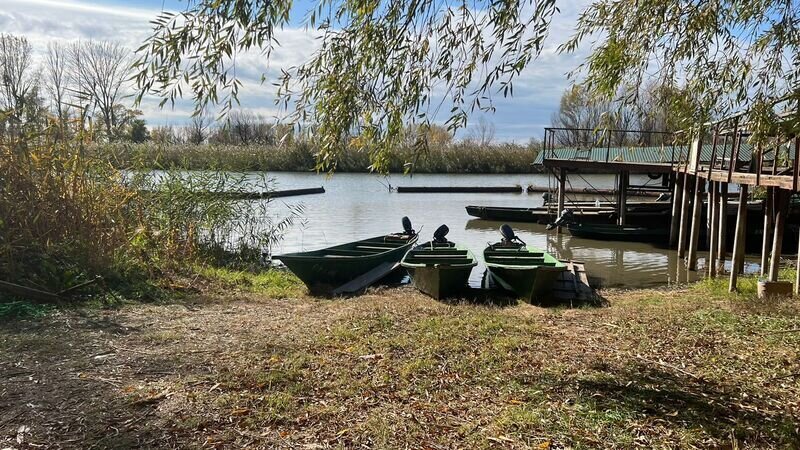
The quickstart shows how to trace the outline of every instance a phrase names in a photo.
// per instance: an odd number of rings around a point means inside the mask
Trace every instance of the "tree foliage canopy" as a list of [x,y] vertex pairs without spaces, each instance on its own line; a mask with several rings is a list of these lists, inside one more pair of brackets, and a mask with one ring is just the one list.
[[[305,64],[285,70],[276,82],[279,103],[286,109],[289,121],[312,128],[319,146],[318,169],[331,170],[336,166],[337,152],[346,146],[358,146],[370,151],[373,170],[385,170],[389,150],[401,139],[409,123],[419,130],[418,149],[425,151],[425,130],[442,109],[450,132],[465,127],[469,113],[477,109],[492,111],[492,95],[513,95],[513,80],[541,52],[553,15],[558,13],[555,0],[454,1],[432,0],[320,0],[315,8],[304,12],[304,26],[319,37],[319,47]],[[593,96],[613,98],[627,86],[642,86],[651,77],[666,85],[680,84],[695,103],[689,126],[735,110],[750,109],[756,131],[775,119],[767,106],[787,95],[797,96],[800,65],[800,11],[796,0],[639,0],[597,0],[582,13],[574,35],[562,45],[562,51],[574,51],[582,42],[597,38],[583,67],[582,82]],[[191,0],[183,13],[162,13],[154,22],[153,34],[138,51],[137,80],[142,94],[153,93],[162,97],[162,105],[190,92],[200,113],[211,103],[223,103],[223,113],[236,101],[240,84],[235,75],[235,59],[240,52],[259,49],[267,59],[278,44],[277,31],[291,23],[292,3],[287,0]]]
[[[389,151],[404,135],[407,123],[416,124],[421,131],[418,146],[424,149],[424,129],[442,108],[448,111],[447,126],[451,131],[465,126],[468,114],[475,109],[492,110],[491,97],[498,87],[503,95],[513,94],[513,80],[541,50],[552,15],[556,12],[555,0],[468,1],[416,0],[324,0],[305,15],[305,26],[320,35],[320,46],[305,64],[285,70],[278,84],[278,99],[288,112],[290,121],[312,126],[319,145],[318,169],[335,169],[337,152],[345,145],[359,145],[370,151],[374,170],[385,170]],[[229,109],[241,86],[234,76],[236,53],[257,47],[268,56],[277,44],[276,30],[289,24],[290,2],[259,0],[196,0],[182,14],[163,13],[154,23],[154,33],[139,51],[137,80],[143,91],[162,95],[164,103],[173,101],[185,91],[191,92],[199,112],[211,102],[221,101]]]
[[[634,2],[619,0],[596,0],[580,15],[575,34],[560,47],[565,51],[575,50],[581,42],[597,36],[590,55],[578,71],[585,75],[583,82],[596,96],[612,98],[622,89],[630,93],[626,101],[631,102],[647,82],[654,79],[665,86],[679,81],[693,101],[694,114],[683,124],[686,128],[734,113],[744,112],[756,137],[769,131],[776,121],[772,106],[782,100],[796,110],[800,95],[800,3],[794,0],[760,0],[754,1],[732,0],[641,0]],[[790,120],[796,129],[798,122],[796,113]]]

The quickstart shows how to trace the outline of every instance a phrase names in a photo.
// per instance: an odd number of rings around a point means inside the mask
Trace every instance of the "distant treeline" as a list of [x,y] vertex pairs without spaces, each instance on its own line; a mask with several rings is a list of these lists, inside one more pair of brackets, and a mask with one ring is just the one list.
[[[143,144],[121,143],[98,144],[90,148],[96,155],[106,157],[118,168],[180,168],[190,170],[270,171],[313,171],[316,163],[316,152],[313,145],[305,140],[278,144],[252,144],[242,145],[220,144],[164,144],[151,141]],[[507,144],[481,145],[467,141],[430,148],[414,161],[415,155],[413,147],[403,147],[392,153],[389,167],[392,174],[411,170],[415,173],[530,173],[536,171],[532,164],[542,147],[534,142],[529,145]],[[368,152],[344,148],[339,155],[336,172],[368,172],[370,163]]]

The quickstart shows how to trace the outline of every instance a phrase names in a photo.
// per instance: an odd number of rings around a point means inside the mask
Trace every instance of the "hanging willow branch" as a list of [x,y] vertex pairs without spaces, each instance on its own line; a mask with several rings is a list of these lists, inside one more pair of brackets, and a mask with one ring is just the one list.
[[[387,171],[389,151],[403,138],[406,125],[416,124],[421,136],[416,140],[419,152],[425,151],[424,131],[441,110],[451,133],[466,125],[469,113],[475,110],[492,111],[492,95],[513,95],[513,79],[540,53],[555,8],[555,0],[480,1],[404,0],[324,0],[306,14],[305,27],[320,38],[320,46],[302,66],[283,69],[281,77],[274,83],[278,91],[277,99],[291,123],[311,128],[318,147],[317,170],[335,170],[338,153],[347,145],[370,151],[373,171]],[[235,76],[235,59],[238,52],[254,49],[261,50],[266,61],[277,44],[276,31],[290,24],[291,2],[260,0],[198,0],[181,13],[163,13],[153,22],[154,32],[138,52],[136,79],[143,95],[151,93],[162,97],[162,106],[189,92],[199,113],[211,103],[221,103],[223,114],[236,102],[240,83]]]

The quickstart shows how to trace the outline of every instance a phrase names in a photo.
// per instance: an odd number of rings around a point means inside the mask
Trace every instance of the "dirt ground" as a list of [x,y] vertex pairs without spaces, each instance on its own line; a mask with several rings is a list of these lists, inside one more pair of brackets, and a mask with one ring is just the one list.
[[382,289],[354,299],[320,300],[307,297],[276,299],[261,295],[233,292],[203,296],[172,304],[58,310],[41,318],[0,323],[0,449],[57,448],[537,448],[797,448],[800,444],[800,312],[799,300],[761,302],[751,299],[722,299],[698,289],[604,292],[609,307],[549,310],[524,304],[504,306],[436,302],[408,288]]

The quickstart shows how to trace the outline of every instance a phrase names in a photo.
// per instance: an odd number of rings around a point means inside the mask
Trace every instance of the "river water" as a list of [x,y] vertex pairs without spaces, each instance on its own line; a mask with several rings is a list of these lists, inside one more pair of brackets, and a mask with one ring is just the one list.
[[[542,205],[542,194],[461,194],[410,194],[390,191],[388,186],[547,186],[553,182],[544,174],[500,175],[461,175],[417,174],[412,177],[396,175],[386,178],[377,175],[338,173],[330,177],[313,173],[275,173],[268,176],[274,180],[274,189],[287,189],[324,186],[327,192],[323,194],[275,199],[272,206],[276,215],[284,214],[290,206],[302,205],[304,219],[286,234],[281,244],[272,250],[274,254],[311,250],[401,230],[401,218],[408,215],[423,240],[428,240],[439,225],[446,224],[450,228],[449,239],[467,246],[479,257],[487,243],[498,241],[500,223],[470,217],[465,210],[466,205],[533,207]],[[543,225],[514,223],[513,227],[521,238],[529,244],[545,250],[560,258],[584,262],[589,276],[595,283],[604,287],[648,287],[686,281],[696,275],[679,269],[677,252],[647,244],[588,240],[548,231]],[[614,175],[571,176],[570,184],[574,187],[614,188]],[[479,286],[484,268],[479,266],[472,274],[471,285]],[[631,185],[654,183],[645,176],[632,176]]]

